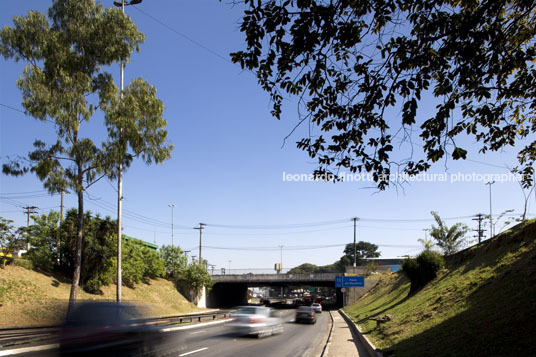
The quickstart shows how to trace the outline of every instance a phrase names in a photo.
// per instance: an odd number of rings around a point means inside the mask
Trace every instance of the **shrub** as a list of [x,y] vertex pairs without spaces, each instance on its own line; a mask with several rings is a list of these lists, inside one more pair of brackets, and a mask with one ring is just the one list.
[[84,290],[89,293],[94,294],[102,294],[102,292],[100,289],[102,285],[102,282],[97,278],[93,278],[85,283],[84,286]]
[[25,259],[14,259],[13,262],[14,265],[30,270],[32,270],[34,267],[32,263],[32,261]]
[[155,278],[162,277],[166,275],[166,271],[164,261],[160,257],[158,252],[148,248],[143,248],[146,264],[146,268],[144,274],[144,276],[151,278]]
[[412,294],[423,288],[426,284],[432,280],[437,276],[437,272],[444,266],[444,261],[442,257],[439,253],[429,250],[425,250],[419,254],[416,258],[409,258],[404,261],[402,265],[402,271],[407,276],[411,283],[410,294]]

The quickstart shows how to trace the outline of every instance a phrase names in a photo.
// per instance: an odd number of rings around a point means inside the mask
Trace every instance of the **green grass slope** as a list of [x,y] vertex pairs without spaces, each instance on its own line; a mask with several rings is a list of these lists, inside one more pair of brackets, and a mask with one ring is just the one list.
[[[536,222],[534,220],[517,226],[493,239],[458,253],[447,260],[446,267],[439,272],[438,276],[423,289],[408,298],[410,283],[400,272],[384,279],[372,290],[355,304],[344,309],[361,328],[377,347],[384,351],[385,356],[536,356],[536,287]],[[368,318],[387,315],[393,316],[392,320],[378,326]]]
[[[22,326],[48,324],[58,324],[65,318],[70,290],[70,283],[57,277],[40,273],[17,266],[12,265],[0,270],[0,327],[11,326]],[[133,288],[123,287],[122,292],[123,301],[139,303],[145,305],[147,314],[151,316],[167,316],[201,310],[194,305],[187,301],[176,289],[172,282],[164,279],[151,279],[146,282],[138,284]],[[115,285],[102,287],[102,295],[89,294],[79,289],[79,300],[92,300],[115,301]]]

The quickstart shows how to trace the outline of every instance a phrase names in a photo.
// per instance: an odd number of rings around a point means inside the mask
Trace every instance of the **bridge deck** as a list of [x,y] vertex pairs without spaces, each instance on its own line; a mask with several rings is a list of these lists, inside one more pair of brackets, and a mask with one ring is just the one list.
[[256,282],[283,283],[317,282],[335,282],[335,277],[343,274],[339,273],[322,273],[318,274],[253,274],[231,275],[216,275],[212,276],[213,283],[252,283]]

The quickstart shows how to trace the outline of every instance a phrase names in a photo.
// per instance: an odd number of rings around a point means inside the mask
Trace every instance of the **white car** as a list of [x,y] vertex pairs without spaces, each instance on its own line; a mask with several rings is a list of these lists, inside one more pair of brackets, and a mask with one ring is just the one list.
[[312,306],[316,314],[317,313],[321,313],[322,311],[322,305],[318,303],[314,303],[310,306]]
[[234,320],[228,325],[234,330],[236,334],[243,335],[255,335],[259,338],[283,332],[283,324],[284,322],[276,311],[270,308],[255,306],[241,306],[230,316]]

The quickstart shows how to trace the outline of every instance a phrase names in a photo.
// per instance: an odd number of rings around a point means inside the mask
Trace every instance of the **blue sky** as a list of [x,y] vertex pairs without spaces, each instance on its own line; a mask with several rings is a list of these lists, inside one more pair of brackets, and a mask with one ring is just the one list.
[[[315,162],[295,147],[294,142],[300,139],[300,128],[282,148],[283,140],[297,122],[296,101],[289,97],[281,121],[271,118],[269,97],[257,85],[255,76],[230,62],[228,53],[244,48],[244,40],[239,28],[241,9],[216,0],[144,0],[136,9],[127,6],[127,12],[147,38],[139,53],[135,53],[125,72],[126,83],[139,75],[153,84],[164,103],[170,141],[175,147],[171,160],[154,167],[137,162],[126,173],[124,179],[125,233],[160,245],[171,243],[169,204],[174,203],[175,243],[197,255],[199,232],[191,228],[201,222],[205,222],[203,256],[218,269],[224,267],[248,269],[270,268],[281,259],[279,246],[283,245],[283,265],[287,268],[307,262],[321,265],[332,263],[342,255],[343,246],[354,238],[351,217],[359,217],[357,239],[379,244],[383,257],[417,253],[424,229],[432,225],[430,211],[438,211],[442,217],[463,217],[489,212],[489,191],[483,182],[445,182],[413,182],[402,189],[379,192],[369,183],[358,182],[332,183],[283,181],[283,174],[309,174],[315,169]],[[36,205],[44,213],[59,206],[60,196],[47,196],[35,175],[20,178],[0,176],[0,215],[22,226],[27,222],[20,205]],[[53,124],[39,122],[5,106],[0,106],[0,153],[1,157],[27,154],[35,138],[50,140],[55,138]],[[505,165],[515,166],[515,149],[484,156],[477,154],[471,138],[462,139],[473,161],[437,163],[430,172],[439,174],[506,173]],[[15,83],[25,64],[1,59],[0,63],[1,79],[1,103],[21,111],[21,94]],[[104,180],[89,189],[85,207],[95,213],[115,217],[116,183]],[[507,209],[522,210],[523,194],[516,182],[493,184],[493,212],[497,214]],[[0,25],[12,25],[12,15],[25,15],[31,8],[45,13],[50,2],[39,0],[1,3]],[[103,139],[102,115],[98,113],[86,129],[86,134],[98,142]],[[66,195],[66,207],[76,207],[75,195]],[[461,220],[476,229],[475,223],[468,218],[448,220],[449,225]],[[422,119],[434,108],[430,104],[421,110]],[[331,224],[292,226],[298,223],[339,222]],[[109,69],[118,81],[119,65]],[[396,154],[402,157],[409,147],[403,146]],[[104,6],[112,6],[112,1],[103,1]],[[209,224],[234,226],[233,228],[213,226]]]

